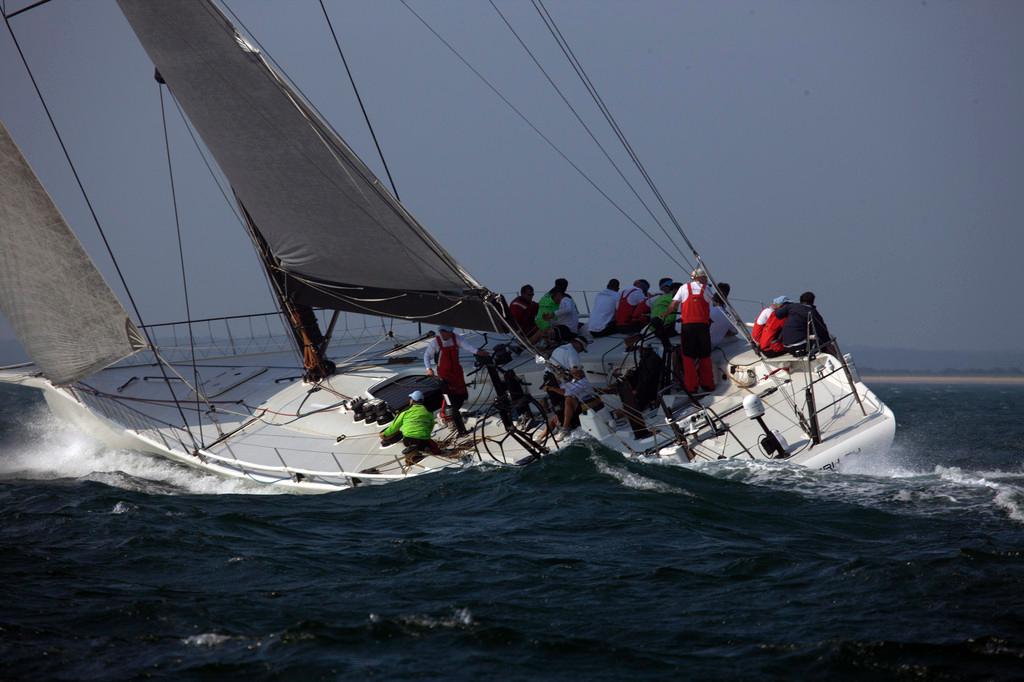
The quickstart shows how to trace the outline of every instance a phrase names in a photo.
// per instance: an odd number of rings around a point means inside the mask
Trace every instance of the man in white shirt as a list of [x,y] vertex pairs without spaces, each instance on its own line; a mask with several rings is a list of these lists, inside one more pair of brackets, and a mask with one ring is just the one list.
[[599,410],[601,405],[594,389],[586,378],[579,352],[585,352],[587,341],[585,337],[577,336],[568,343],[562,345],[555,349],[549,358],[549,363],[558,372],[550,371],[545,373],[544,388],[548,393],[556,414],[560,414],[563,434],[573,427],[578,407],[582,403],[590,405]]
[[686,391],[691,394],[697,393],[698,385],[704,392],[711,392],[715,387],[713,364],[711,360],[710,310],[713,299],[707,276],[702,268],[696,268],[691,274],[691,281],[680,288],[674,297],[669,307],[669,314],[680,310],[681,334],[681,351],[684,385]]
[[556,341],[563,341],[576,335],[579,330],[579,315],[578,308],[570,295],[560,291],[552,292],[552,299],[559,305],[555,311],[552,325],[553,337]]
[[606,289],[596,294],[589,318],[589,333],[596,337],[604,336],[615,332],[614,317],[618,303],[619,294],[618,292],[620,284],[618,280],[613,278],[608,281]]
[[570,341],[556,348],[551,354],[549,358],[549,362],[557,366],[566,373],[571,373],[577,369],[582,370],[582,362],[578,352],[585,352],[587,341],[583,336],[578,336]]
[[468,434],[459,410],[468,398],[468,390],[459,356],[460,350],[476,355],[485,357],[489,354],[466,341],[461,335],[456,334],[450,325],[440,325],[436,335],[425,347],[423,358],[427,376],[437,376],[445,382],[445,390],[450,402],[450,416],[458,434],[463,435]]

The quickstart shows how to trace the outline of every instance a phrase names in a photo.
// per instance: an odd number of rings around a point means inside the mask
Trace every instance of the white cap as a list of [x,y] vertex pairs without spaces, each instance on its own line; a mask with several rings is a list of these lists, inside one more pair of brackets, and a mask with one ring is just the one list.
[[413,401],[418,402],[424,402],[424,396],[423,392],[419,390],[416,390],[409,394],[409,396]]

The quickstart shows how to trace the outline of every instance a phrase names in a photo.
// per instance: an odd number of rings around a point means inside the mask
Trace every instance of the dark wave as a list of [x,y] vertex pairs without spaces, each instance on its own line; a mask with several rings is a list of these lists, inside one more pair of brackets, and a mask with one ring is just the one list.
[[[0,394],[0,679],[241,678],[527,679],[806,678],[1019,678],[1024,652],[1024,475],[1021,460],[1024,425],[1002,407],[1019,404],[1020,393],[947,393],[927,387],[898,387],[885,396],[901,419],[895,451],[851,463],[841,472],[815,472],[776,463],[716,462],[693,467],[638,461],[582,441],[526,469],[482,467],[321,496],[255,495],[253,489],[130,453],[106,451],[46,416],[38,404]],[[993,434],[983,416],[992,414],[1002,431]]]

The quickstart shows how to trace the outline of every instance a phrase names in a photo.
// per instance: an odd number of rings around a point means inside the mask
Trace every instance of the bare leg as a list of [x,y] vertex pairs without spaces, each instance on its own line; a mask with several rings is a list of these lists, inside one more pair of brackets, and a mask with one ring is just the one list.
[[572,420],[578,404],[577,400],[572,396],[566,396],[563,414],[563,427],[567,429],[571,429]]

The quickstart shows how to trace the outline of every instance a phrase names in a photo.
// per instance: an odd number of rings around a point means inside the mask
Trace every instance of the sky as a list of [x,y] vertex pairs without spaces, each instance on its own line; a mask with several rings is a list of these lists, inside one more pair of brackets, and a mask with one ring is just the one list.
[[[1024,246],[1024,2],[811,2],[546,0],[545,4],[672,210],[718,280],[728,281],[745,316],[776,295],[813,290],[830,328],[844,346],[1001,351],[1016,361],[1024,348],[1024,316],[1019,314]],[[404,205],[477,279],[494,291],[513,291],[527,281],[542,290],[564,275],[573,289],[600,290],[606,281],[685,275],[439,41],[407,7],[398,1],[325,1]],[[11,20],[146,323],[184,319],[185,313],[158,95],[152,65],[112,0],[53,1]],[[630,216],[674,253],[656,225],[486,0],[407,0],[411,6]],[[251,245],[203,165],[175,109],[169,107],[168,120],[193,318],[274,310]],[[227,4],[345,139],[381,177],[385,175],[317,1],[228,0]],[[0,32],[0,116],[107,280],[126,301],[112,265],[6,30]],[[528,1],[494,1],[651,207],[657,206]],[[29,0],[2,0],[10,14]],[[0,341],[14,335],[0,319]]]

